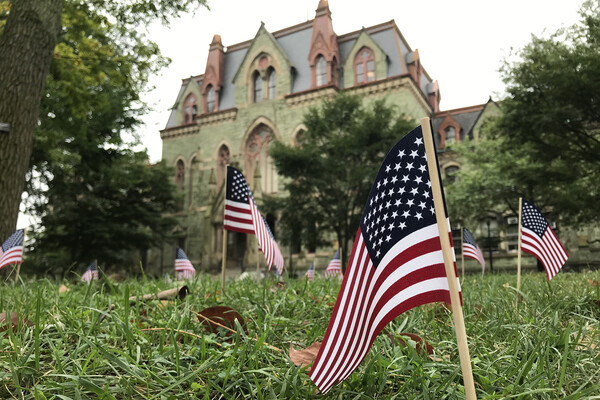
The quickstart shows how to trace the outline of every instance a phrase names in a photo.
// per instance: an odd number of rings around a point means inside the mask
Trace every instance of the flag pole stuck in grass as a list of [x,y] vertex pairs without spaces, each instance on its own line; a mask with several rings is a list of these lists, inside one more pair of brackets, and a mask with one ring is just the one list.
[[[226,268],[227,246],[227,229],[225,223],[227,212],[227,203],[223,208],[225,209],[224,214],[224,220],[222,244],[222,260],[221,283],[221,288],[224,295],[225,293],[225,278]],[[226,164],[225,168],[226,172],[224,179],[224,183],[226,189],[228,182],[227,172],[230,165]],[[226,198],[225,202],[228,203]]]
[[429,118],[421,120],[423,127],[419,126],[402,138],[389,152],[379,170],[366,203],[338,296],[322,343],[309,376],[323,394],[335,385],[345,380],[361,363],[377,336],[386,325],[402,313],[420,305],[435,302],[451,303],[455,322],[466,396],[470,400],[476,398],[465,332],[453,250],[450,243],[449,224],[446,214]]

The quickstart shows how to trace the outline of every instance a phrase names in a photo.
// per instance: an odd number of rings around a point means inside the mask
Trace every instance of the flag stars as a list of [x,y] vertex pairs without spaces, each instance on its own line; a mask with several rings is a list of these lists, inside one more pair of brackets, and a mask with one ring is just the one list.
[[411,156],[414,160],[415,157],[418,157],[418,150],[415,150],[411,151],[410,158]]
[[398,156],[400,158],[404,157],[405,155],[405,150],[403,149],[399,151]]
[[422,217],[422,213],[417,212],[414,217],[418,219],[416,220],[420,220],[424,217]]
[[421,137],[417,137],[415,141],[416,146],[417,145],[419,145],[423,144],[423,138]]
[[413,163],[407,163],[406,169],[409,171],[411,171],[414,167]]

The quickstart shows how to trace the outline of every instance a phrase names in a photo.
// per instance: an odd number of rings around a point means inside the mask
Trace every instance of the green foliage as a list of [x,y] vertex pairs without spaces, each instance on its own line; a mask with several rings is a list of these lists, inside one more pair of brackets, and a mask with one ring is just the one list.
[[[220,280],[200,273],[196,280],[188,283],[190,294],[183,300],[160,305],[155,302],[129,304],[128,296],[157,292],[170,288],[165,281],[129,281],[116,285],[103,279],[90,285],[65,282],[71,290],[59,295],[57,283],[44,280],[4,287],[0,294],[0,311],[13,311],[32,322],[32,326],[20,325],[3,333],[0,357],[0,397],[30,399],[88,398],[191,399],[464,399],[460,365],[451,313],[435,304],[422,306],[403,314],[390,323],[377,338],[363,361],[352,375],[325,395],[319,394],[304,368],[294,366],[287,355],[290,343],[299,350],[323,338],[340,285],[339,281],[317,278],[312,282],[294,280],[278,290],[275,280],[267,280],[259,285],[253,280],[228,282],[226,295],[220,292]],[[467,276],[463,283],[464,315],[478,399],[530,398],[541,399],[573,399],[594,398],[600,391],[597,375],[600,370],[600,353],[596,350],[600,336],[600,292],[591,282],[600,280],[600,272],[560,273],[548,285],[544,274],[523,275],[521,301],[515,289],[516,275]],[[217,304],[232,307],[244,318],[248,332],[240,330],[228,341],[222,333],[207,333],[198,323],[195,313]],[[416,353],[414,341],[406,346],[392,338],[402,332],[414,333],[428,341],[436,351],[431,357]]]
[[165,19],[194,4],[201,5],[203,1],[182,0],[157,3],[144,1],[128,2],[90,2],[66,1],[62,17],[63,33],[56,47],[41,104],[41,114],[28,176],[29,211],[40,219],[35,245],[38,263],[50,268],[57,263],[69,264],[97,259],[107,264],[122,264],[127,250],[146,250],[168,233],[174,221],[161,215],[174,210],[172,171],[162,165],[149,166],[146,153],[129,150],[138,142],[133,133],[149,110],[140,101],[140,95],[147,87],[149,77],[167,64],[156,44],[148,40],[140,29],[133,26],[157,18]]
[[303,121],[306,128],[299,139],[299,146],[276,143],[271,153],[279,173],[287,178],[285,186],[290,196],[280,201],[283,212],[281,221],[295,238],[314,248],[328,234],[335,233],[345,256],[348,252],[348,242],[354,238],[364,206],[374,178],[386,154],[398,140],[413,128],[413,124],[398,115],[395,109],[381,101],[376,101],[368,105],[358,96],[338,95],[332,99],[324,101],[319,108],[311,108],[304,117]]
[[[556,210],[564,221],[571,223],[585,222],[600,217],[599,189],[600,185],[600,118],[600,0],[585,2],[581,12],[581,23],[570,28],[558,31],[547,39],[536,37],[518,53],[520,60],[512,65],[506,62],[502,70],[507,89],[508,96],[502,103],[502,114],[485,139],[489,141],[459,152],[466,160],[456,188],[448,190],[453,203],[457,207],[471,195],[471,208],[483,210],[499,204],[516,209],[518,196],[526,197],[542,208]],[[468,214],[461,211],[461,218]]]

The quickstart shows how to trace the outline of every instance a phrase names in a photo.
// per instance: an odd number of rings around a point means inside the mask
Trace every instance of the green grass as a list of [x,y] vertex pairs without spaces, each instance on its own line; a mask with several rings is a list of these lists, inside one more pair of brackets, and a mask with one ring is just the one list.
[[[21,325],[0,334],[0,398],[37,399],[147,399],[372,399],[421,399],[464,398],[458,353],[451,315],[438,305],[426,305],[403,314],[385,328],[358,369],[344,382],[325,395],[319,394],[304,368],[295,366],[288,357],[290,342],[298,349],[306,347],[323,337],[339,287],[339,282],[320,279],[310,282],[296,279],[281,289],[271,280],[258,285],[255,281],[228,282],[226,295],[221,293],[219,280],[203,275],[189,285],[191,293],[186,299],[161,306],[157,301],[130,305],[129,295],[157,292],[174,286],[162,281],[130,281],[116,285],[104,280],[93,284],[69,283],[70,292],[58,294],[58,283],[45,280],[3,285],[0,289],[0,311],[14,312],[32,322],[30,326]],[[596,347],[600,338],[600,291],[587,280],[600,280],[600,271],[576,274],[560,272],[548,285],[543,274],[524,275],[521,294],[524,300],[519,303],[515,275],[471,276],[463,282],[464,314],[478,398],[567,399],[600,398],[600,356]],[[205,333],[194,313],[214,305],[224,305],[236,309],[245,319],[248,335],[239,329],[233,340],[228,341],[220,334]],[[433,345],[436,352],[434,358],[418,354],[413,346],[403,346],[387,334],[409,332],[419,335]],[[154,332],[142,329],[162,328]],[[266,344],[283,350],[277,352]],[[116,307],[107,313],[111,303]]]

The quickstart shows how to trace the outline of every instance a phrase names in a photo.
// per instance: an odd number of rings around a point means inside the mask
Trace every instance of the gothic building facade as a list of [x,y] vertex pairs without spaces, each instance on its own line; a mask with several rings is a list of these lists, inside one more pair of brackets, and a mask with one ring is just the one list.
[[[175,179],[181,198],[177,215],[179,223],[174,232],[174,240],[150,258],[150,263],[166,270],[171,266],[175,246],[183,247],[194,265],[205,270],[218,269],[221,261],[224,190],[223,184],[226,164],[234,165],[244,173],[256,200],[265,195],[283,195],[282,183],[269,156],[269,146],[276,141],[292,144],[303,131],[302,116],[310,107],[318,106],[322,100],[340,92],[359,95],[367,102],[383,98],[415,122],[426,116],[431,117],[438,148],[442,174],[450,179],[459,166],[448,149],[452,142],[477,139],[485,118],[498,113],[498,106],[491,100],[484,104],[444,111],[439,110],[441,94],[438,82],[431,77],[421,63],[418,50],[411,48],[393,20],[339,35],[334,32],[332,17],[327,0],[319,0],[314,19],[271,33],[262,23],[253,39],[225,47],[219,35],[212,37],[204,73],[183,80],[166,126],[160,133],[163,143],[163,159],[176,170]],[[228,232],[228,268],[242,268],[246,265],[255,265],[257,254],[255,240],[244,235]],[[276,237],[276,216],[266,215]]]

